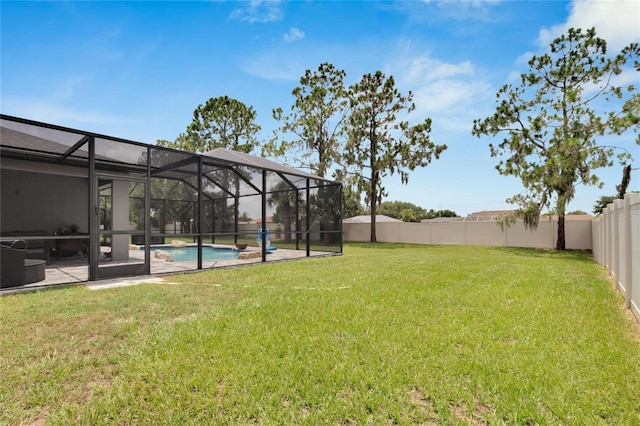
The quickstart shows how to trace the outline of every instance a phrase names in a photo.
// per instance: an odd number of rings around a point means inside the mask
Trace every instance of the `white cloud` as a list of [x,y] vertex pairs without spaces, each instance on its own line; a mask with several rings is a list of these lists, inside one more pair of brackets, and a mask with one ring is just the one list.
[[459,21],[482,22],[488,23],[496,21],[495,10],[503,0],[422,0],[422,2],[394,2],[397,8],[411,13],[411,19],[419,21],[426,20],[450,20]]
[[284,15],[280,7],[280,0],[272,0],[268,1],[258,0],[252,0],[246,7],[234,9],[231,14],[231,18],[252,23],[257,22],[262,23],[278,21],[282,19]]
[[442,79],[425,85],[414,92],[415,113],[419,116],[428,116],[437,121],[443,128],[453,131],[470,128],[470,124],[478,113],[479,105],[489,105],[494,88],[488,82],[477,79]]
[[290,43],[296,41],[305,37],[305,33],[297,28],[294,27],[289,30],[289,32],[284,35],[284,41],[288,43]]
[[491,85],[476,74],[473,64],[469,60],[458,63],[449,63],[425,56],[420,56],[404,62],[406,67],[400,72],[391,72],[401,76],[401,85],[411,88],[416,109],[410,116],[418,118],[428,116],[438,121],[443,128],[459,132],[462,128],[467,128],[477,112],[473,106],[491,99],[493,89]]
[[[441,1],[436,2],[440,4],[455,5],[466,7],[474,7],[476,8],[483,7],[486,5],[491,5],[496,4],[501,2],[501,0],[468,0],[464,1],[456,0],[441,0]],[[423,0],[424,3],[432,3],[432,0]]]
[[45,122],[54,123],[74,127],[99,124],[112,123],[119,121],[118,118],[93,111],[89,111],[84,109],[79,110],[65,106],[55,102],[49,102],[45,100],[24,98],[17,99],[12,97],[3,97],[3,113]]
[[298,81],[300,77],[304,73],[305,67],[302,63],[298,63],[294,57],[288,56],[272,52],[269,54],[264,54],[249,60],[244,61],[241,65],[243,70],[248,74],[268,80]]
[[520,84],[521,82],[521,73],[522,72],[513,70],[514,71],[509,72],[506,81],[507,84]]
[[540,31],[538,42],[543,48],[547,48],[554,39],[564,33],[570,28],[581,28],[585,30],[595,26],[597,36],[606,40],[609,48],[614,51],[618,51],[630,43],[640,41],[640,3],[636,0],[620,0],[582,1],[574,0],[567,22],[548,28],[544,28]]
[[466,103],[469,95],[469,83],[450,79],[443,79],[437,81],[431,82],[416,91],[414,95],[415,102],[424,110],[434,112],[438,112],[454,108],[462,102]]
[[426,57],[420,57],[412,59],[408,72],[405,77],[409,82],[429,81],[444,78],[450,78],[457,75],[472,75],[474,70],[472,64],[468,61],[457,64],[451,64],[442,62],[438,60]]
[[98,110],[86,108],[77,105],[71,106],[63,102],[25,97],[16,98],[11,96],[3,96],[2,105],[4,114],[68,127],[117,136],[139,141],[150,142],[154,141],[158,138],[152,138],[146,133],[148,130],[144,123],[130,116],[106,114]]

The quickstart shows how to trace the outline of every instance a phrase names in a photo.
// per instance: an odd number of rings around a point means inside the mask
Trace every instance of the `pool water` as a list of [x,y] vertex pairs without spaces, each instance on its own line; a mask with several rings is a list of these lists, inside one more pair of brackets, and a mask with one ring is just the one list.
[[[185,248],[179,248],[168,246],[151,246],[150,249],[152,258],[154,250],[162,250],[171,253],[175,262],[192,261],[197,261],[197,247],[193,246],[183,247]],[[202,260],[207,261],[230,260],[237,259],[239,252],[231,248],[222,248],[206,246],[202,246]],[[144,250],[143,246],[140,250]]]

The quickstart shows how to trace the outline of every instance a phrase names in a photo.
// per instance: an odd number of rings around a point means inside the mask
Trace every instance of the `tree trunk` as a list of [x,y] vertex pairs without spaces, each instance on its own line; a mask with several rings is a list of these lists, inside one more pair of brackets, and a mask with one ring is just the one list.
[[376,231],[376,223],[377,207],[378,201],[376,188],[377,182],[377,173],[373,172],[372,174],[371,187],[372,188],[370,197],[371,201],[371,231],[370,242],[374,243],[377,242]]
[[222,185],[225,190],[223,194],[225,198],[220,201],[222,215],[221,218],[222,232],[228,232],[227,225],[228,224],[227,217],[227,213],[228,205],[227,200],[230,183],[229,179],[228,172],[224,171],[223,180]]
[[371,231],[370,242],[374,243],[377,242],[376,231],[376,219],[378,199],[377,194],[377,184],[379,177],[375,162],[377,158],[377,142],[375,136],[375,121],[371,124],[370,131],[370,158],[371,180],[370,184],[371,216]]
[[556,210],[558,217],[557,241],[556,246],[556,250],[565,250],[565,220],[567,200],[566,192],[559,192],[556,206]]
[[371,205],[371,229],[370,242],[374,243],[377,242],[376,231],[376,201],[374,200]]
[[290,243],[292,239],[291,236],[291,207],[288,200],[287,199],[287,203],[284,207],[283,216],[283,221],[284,221],[283,225],[285,237],[285,242]]
[[558,215],[558,222],[557,237],[556,250],[564,250],[566,249],[565,240],[565,216],[564,211],[563,213]]

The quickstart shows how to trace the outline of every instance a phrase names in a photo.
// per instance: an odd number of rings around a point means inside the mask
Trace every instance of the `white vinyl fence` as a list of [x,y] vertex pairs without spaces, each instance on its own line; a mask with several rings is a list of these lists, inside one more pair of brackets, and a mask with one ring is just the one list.
[[593,220],[593,251],[596,262],[607,268],[614,279],[615,287],[624,295],[626,307],[632,311],[636,318],[640,321],[640,194],[626,194],[624,200],[617,200],[608,205],[601,216]]
[[[555,248],[557,240],[557,219],[541,218],[537,230],[525,229],[524,223],[520,220],[509,227],[502,228],[494,221],[470,222],[472,221],[410,223],[402,222],[382,222],[376,224],[376,233],[377,241],[382,242],[427,244],[495,246],[514,247]],[[567,249],[585,250],[592,250],[592,228],[590,219],[583,220],[565,220],[565,236]],[[371,225],[367,223],[343,223],[343,235],[344,241],[369,241]]]

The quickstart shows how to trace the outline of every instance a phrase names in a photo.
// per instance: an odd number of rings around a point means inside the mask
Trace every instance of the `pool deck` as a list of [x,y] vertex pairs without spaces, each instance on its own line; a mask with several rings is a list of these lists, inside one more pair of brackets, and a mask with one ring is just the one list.
[[[107,288],[118,286],[132,285],[138,283],[164,283],[163,279],[157,276],[184,273],[198,272],[197,261],[171,262],[155,257],[153,253],[155,249],[162,249],[162,247],[152,247],[150,259],[151,275],[117,278],[95,281],[88,281],[89,275],[89,268],[88,259],[81,256],[65,259],[58,261],[52,260],[50,264],[46,266],[45,275],[45,280],[23,286],[0,289],[1,293],[11,293],[19,291],[27,291],[53,287],[62,285],[84,283],[90,288]],[[248,259],[239,259],[208,261],[202,260],[202,270],[219,268],[243,266],[262,263],[262,257]],[[268,254],[266,263],[307,258],[305,250],[296,250],[278,249]],[[139,263],[144,261],[144,250],[130,250],[130,260],[123,263]],[[308,258],[330,256],[338,254],[331,252],[311,251]],[[260,252],[259,247],[248,247],[242,252]],[[110,261],[104,262],[104,253],[101,253],[101,265],[114,264]],[[230,246],[216,245],[207,245],[209,247],[231,248]]]

